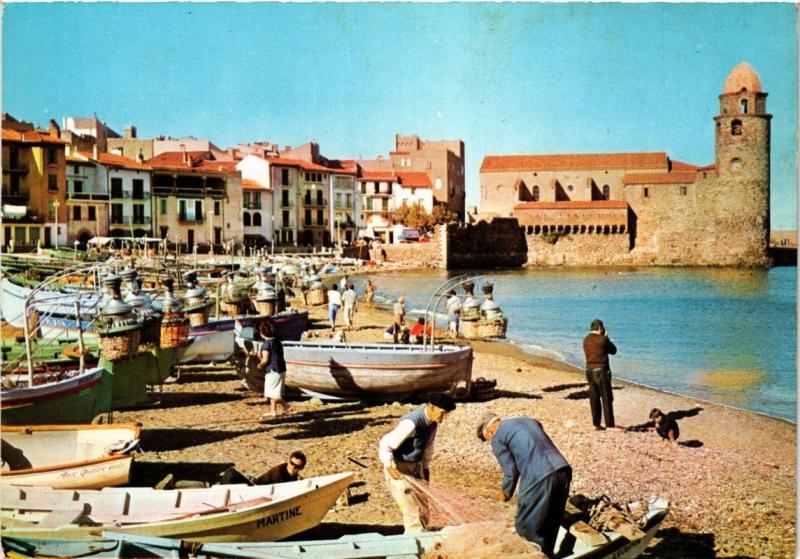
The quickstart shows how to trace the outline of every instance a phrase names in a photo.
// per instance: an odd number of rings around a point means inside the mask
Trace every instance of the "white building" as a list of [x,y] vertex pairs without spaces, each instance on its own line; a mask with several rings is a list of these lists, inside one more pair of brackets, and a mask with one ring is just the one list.
[[273,189],[270,180],[270,165],[268,161],[256,155],[248,155],[236,164],[236,168],[241,175],[242,200],[241,215],[245,245],[258,246],[272,242],[275,230],[273,219],[274,213]]
[[395,193],[395,207],[418,205],[428,213],[432,213],[434,204],[434,199],[431,182],[427,173],[423,172],[397,172],[398,181]]

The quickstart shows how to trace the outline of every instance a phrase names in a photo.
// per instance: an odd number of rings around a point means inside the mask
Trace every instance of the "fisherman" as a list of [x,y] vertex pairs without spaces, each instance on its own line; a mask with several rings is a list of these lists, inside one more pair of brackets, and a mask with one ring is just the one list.
[[404,318],[405,316],[405,297],[401,296],[393,306],[393,322],[394,326],[393,333],[393,340],[395,344],[398,343],[398,339],[405,322]]
[[481,441],[490,441],[494,453],[504,473],[502,487],[498,495],[498,501],[506,502],[511,499],[519,480],[518,502],[515,525],[518,534],[528,540],[538,544],[548,557],[553,557],[556,538],[569,494],[572,475],[571,467],[545,432],[540,422],[534,419],[523,417],[515,417],[503,420],[491,411],[485,411],[476,426],[476,434]]
[[677,446],[677,441],[680,435],[680,431],[676,420],[668,414],[664,414],[659,408],[653,408],[649,415],[650,419],[654,421],[654,427],[650,428],[652,430],[658,433],[663,439],[668,440],[674,445]]
[[[586,361],[586,377],[589,388],[589,398],[593,424],[595,430],[602,430],[606,428],[615,428],[615,423],[613,409],[613,396],[611,382],[611,374],[609,362],[609,355],[614,355],[618,351],[615,345],[609,338],[602,320],[594,319],[590,326],[591,332],[584,338],[583,345]],[[601,408],[605,421],[605,427],[601,426]]]
[[286,462],[280,464],[272,467],[266,472],[255,478],[254,483],[257,485],[265,485],[279,483],[284,483],[298,480],[300,472],[304,469],[307,463],[306,457],[304,453],[296,450],[291,453]]
[[347,285],[347,289],[343,292],[342,297],[345,325],[348,331],[352,330],[354,315],[357,309],[357,295],[354,289],[354,285],[352,283]]
[[394,429],[381,439],[379,445],[379,458],[384,466],[384,473],[391,495],[397,503],[402,514],[405,533],[418,532],[427,530],[427,520],[421,515],[420,504],[414,493],[412,484],[407,478],[430,480],[429,466],[433,453],[434,443],[439,425],[448,413],[455,409],[455,402],[447,395],[438,395],[431,398],[429,402],[403,417]]

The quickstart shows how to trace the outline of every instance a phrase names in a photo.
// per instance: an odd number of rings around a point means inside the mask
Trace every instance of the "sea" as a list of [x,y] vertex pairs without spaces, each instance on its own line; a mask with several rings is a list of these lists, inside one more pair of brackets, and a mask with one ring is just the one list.
[[[712,268],[606,268],[579,269],[549,268],[491,272],[466,272],[424,271],[373,275],[377,287],[376,300],[387,305],[403,294],[410,319],[432,309],[431,294],[447,280],[466,273],[494,285],[494,297],[508,319],[508,341],[531,353],[583,368],[582,340],[594,318],[602,319],[619,352],[611,359],[614,376],[659,389],[761,413],[797,423],[797,272],[795,267],[776,267],[768,270]],[[436,310],[439,323],[444,324],[444,298]]]

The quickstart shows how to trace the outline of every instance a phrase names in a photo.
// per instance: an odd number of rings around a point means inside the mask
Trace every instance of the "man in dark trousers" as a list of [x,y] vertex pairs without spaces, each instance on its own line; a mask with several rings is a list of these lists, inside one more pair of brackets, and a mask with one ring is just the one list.
[[502,488],[497,498],[502,502],[510,501],[519,480],[518,503],[515,525],[517,533],[524,538],[537,544],[548,557],[553,557],[556,539],[567,501],[572,477],[572,469],[543,429],[539,421],[524,417],[516,417],[503,420],[488,410],[481,417],[476,427],[476,434],[480,440],[491,442],[492,449],[503,471]]
[[608,337],[602,321],[596,318],[590,325],[591,332],[584,338],[583,345],[586,361],[586,376],[589,388],[590,404],[593,424],[596,431],[605,429],[601,424],[601,407],[605,422],[605,428],[611,428],[615,427],[609,356],[616,354],[617,348]]

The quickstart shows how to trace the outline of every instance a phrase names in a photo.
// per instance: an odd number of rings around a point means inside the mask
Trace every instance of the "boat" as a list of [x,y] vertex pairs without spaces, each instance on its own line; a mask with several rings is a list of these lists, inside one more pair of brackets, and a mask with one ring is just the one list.
[[[448,540],[461,538],[478,527],[466,523],[460,526],[448,527],[438,532],[426,532],[386,536],[376,533],[346,535],[334,540],[322,540],[257,543],[208,543],[190,546],[180,540],[136,535],[114,531],[103,531],[101,540],[85,541],[3,538],[4,552],[19,557],[177,557],[187,548],[191,547],[191,557],[202,559],[240,558],[325,559],[408,559],[434,555],[446,548]],[[563,559],[636,559],[646,548],[669,510],[669,501],[658,499],[651,502],[639,525],[646,537],[634,542],[615,532],[604,532],[605,543],[592,547],[579,541],[573,544],[564,544],[569,540],[565,527],[560,529],[556,547],[559,551],[557,556]],[[480,544],[475,551],[480,552]]]
[[176,538],[193,542],[248,542],[280,540],[316,526],[353,480],[353,473],[346,472],[285,483],[262,486],[234,485],[220,485],[202,489],[162,490],[147,488],[108,488],[97,490],[64,490],[34,487],[0,486],[2,524],[2,537],[81,540],[96,540],[104,528],[131,534]]
[[[27,377],[19,379],[14,387],[2,390],[0,394],[0,422],[3,426],[10,425],[33,425],[90,423],[97,415],[111,411],[111,382],[104,368],[96,367],[82,371],[74,369],[65,373],[33,375],[34,383],[30,385]],[[12,382],[11,376],[4,376],[3,384]]]
[[3,468],[0,472],[0,485],[39,486],[61,489],[86,489],[128,484],[133,459],[131,452],[139,447],[140,427],[135,424],[117,424],[113,425],[56,425],[5,427],[1,431]]
[[249,328],[254,331],[258,322],[266,317],[274,323],[278,337],[282,340],[299,340],[307,328],[308,324],[308,312],[287,311],[270,317],[251,315],[211,320],[204,325],[190,328],[190,342],[180,360],[181,364],[216,362],[226,361],[232,357],[235,349],[235,333],[237,329]]
[[446,392],[456,396],[460,385],[464,383],[465,395],[470,391],[473,356],[472,347],[440,344],[433,347],[393,344],[317,342],[301,341],[283,343],[287,371],[285,383],[288,389],[295,389],[309,395],[339,399],[363,399],[389,401],[399,400],[415,394]]

